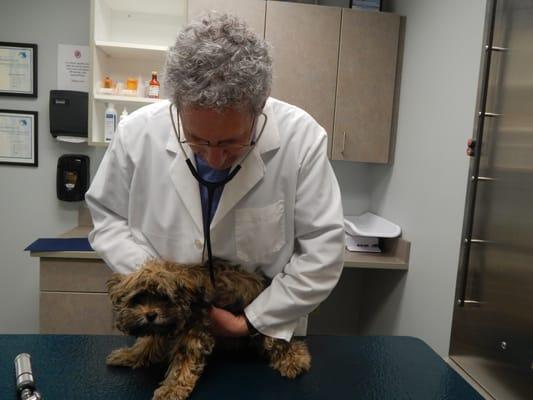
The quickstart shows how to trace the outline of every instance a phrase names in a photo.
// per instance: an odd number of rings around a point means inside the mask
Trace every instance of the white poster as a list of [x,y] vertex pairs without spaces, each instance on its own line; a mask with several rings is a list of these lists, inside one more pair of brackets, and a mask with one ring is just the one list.
[[89,92],[89,83],[88,79],[89,71],[89,46],[84,46],[68,45],[58,44],[58,59],[57,82],[57,90],[68,90]]

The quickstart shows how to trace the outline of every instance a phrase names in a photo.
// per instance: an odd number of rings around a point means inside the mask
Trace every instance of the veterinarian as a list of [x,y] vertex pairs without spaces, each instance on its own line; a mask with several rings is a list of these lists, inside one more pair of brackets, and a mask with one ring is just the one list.
[[[270,97],[272,62],[267,44],[253,33],[243,22],[233,16],[212,14],[192,23],[182,30],[167,55],[164,82],[169,99],[146,106],[131,114],[120,123],[116,135],[106,152],[86,197],[95,227],[89,236],[90,243],[112,270],[126,274],[135,270],[148,258],[157,257],[180,263],[200,263],[206,261],[204,221],[208,223],[213,256],[234,262],[249,270],[259,270],[272,279],[271,285],[238,316],[213,306],[211,313],[213,330],[216,335],[238,337],[260,332],[266,335],[286,340],[306,333],[307,317],[332,291],[342,272],[344,247],[343,218],[340,190],[327,156],[327,136],[325,130],[304,110]],[[207,182],[228,182],[213,191],[209,216],[208,191],[193,174]]]

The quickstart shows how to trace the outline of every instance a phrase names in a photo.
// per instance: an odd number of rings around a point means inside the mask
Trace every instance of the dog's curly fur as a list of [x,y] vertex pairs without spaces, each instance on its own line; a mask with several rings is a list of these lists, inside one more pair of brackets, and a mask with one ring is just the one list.
[[[215,348],[215,337],[210,333],[208,311],[212,304],[236,314],[241,314],[246,306],[254,300],[267,285],[267,280],[259,275],[242,271],[236,266],[217,260],[214,264],[216,287],[212,288],[207,267],[200,265],[184,265],[154,259],[148,261],[137,271],[128,275],[114,274],[107,284],[114,310],[117,316],[117,326],[122,332],[139,338],[132,347],[114,350],[107,358],[108,365],[136,368],[159,362],[170,362],[164,381],[154,394],[153,400],[182,400],[189,396],[204,368],[206,358]],[[293,378],[310,369],[311,358],[306,343],[294,340],[288,342],[270,337],[259,335],[248,340],[266,356],[272,367],[285,377]]]

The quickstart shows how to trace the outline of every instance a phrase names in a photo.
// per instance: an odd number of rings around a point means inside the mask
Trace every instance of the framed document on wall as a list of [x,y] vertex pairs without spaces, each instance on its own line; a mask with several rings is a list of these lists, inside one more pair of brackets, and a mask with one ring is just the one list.
[[38,130],[38,112],[31,111],[5,110],[0,109],[0,164],[9,164],[31,166],[38,167],[38,142],[37,138]]
[[16,96],[37,97],[37,44],[32,44],[20,43],[0,42],[0,96]]

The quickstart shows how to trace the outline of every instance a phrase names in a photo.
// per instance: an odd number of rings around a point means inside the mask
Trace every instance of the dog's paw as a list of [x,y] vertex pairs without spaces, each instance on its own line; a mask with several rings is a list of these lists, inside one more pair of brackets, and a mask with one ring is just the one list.
[[129,367],[134,369],[142,367],[145,364],[142,359],[139,359],[130,348],[120,348],[111,352],[106,359],[106,364],[112,366],[116,366]]
[[172,387],[165,385],[161,385],[158,389],[154,391],[154,396],[153,394],[152,400],[184,400],[188,397],[188,393],[186,393],[182,390],[178,388]]
[[276,357],[271,357],[271,366],[283,376],[292,379],[309,370],[311,366],[311,356],[305,343],[301,341],[295,341],[290,343],[285,352],[276,354]]

